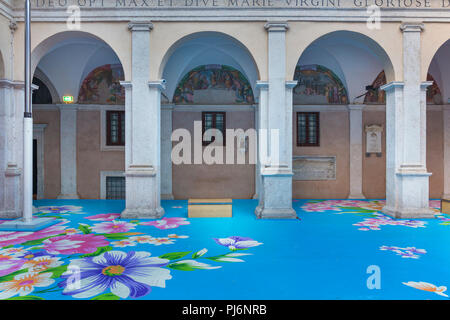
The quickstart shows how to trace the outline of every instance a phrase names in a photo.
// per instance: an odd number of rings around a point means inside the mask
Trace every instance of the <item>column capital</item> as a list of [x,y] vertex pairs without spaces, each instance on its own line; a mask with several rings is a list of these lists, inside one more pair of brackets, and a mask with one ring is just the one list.
[[78,105],[68,104],[58,104],[57,107],[60,111],[78,111]]
[[151,88],[156,88],[160,90],[165,90],[166,80],[162,79],[160,80],[154,81],[150,81],[148,82],[148,86]]
[[264,81],[258,80],[256,83],[256,84],[255,88],[261,90],[268,90],[269,84],[269,82],[268,81]]
[[165,110],[172,111],[174,109],[175,105],[176,104],[170,103],[168,104],[161,104],[161,110]]
[[285,85],[287,89],[292,89],[296,87],[298,82],[297,80],[293,80],[291,81],[287,81],[286,80]]
[[402,88],[402,90],[404,86],[404,82],[397,81],[393,81],[393,82],[388,83],[380,87],[380,89],[385,91],[387,92],[396,88]]
[[433,81],[423,81],[425,82],[421,82],[420,86],[421,90],[426,90],[427,88],[428,87],[432,85],[433,85]]
[[126,89],[132,88],[132,84],[131,81],[120,81],[120,85],[124,87]]
[[286,32],[289,27],[288,23],[285,21],[268,21],[264,26],[265,29],[269,32]]
[[128,24],[128,29],[133,32],[136,31],[146,31],[150,32],[153,28],[153,24],[149,21],[130,21]]
[[367,106],[364,104],[349,104],[348,106],[348,110],[351,111],[361,111]]
[[403,32],[421,32],[423,31],[425,27],[423,23],[417,22],[405,22],[400,25],[400,30]]

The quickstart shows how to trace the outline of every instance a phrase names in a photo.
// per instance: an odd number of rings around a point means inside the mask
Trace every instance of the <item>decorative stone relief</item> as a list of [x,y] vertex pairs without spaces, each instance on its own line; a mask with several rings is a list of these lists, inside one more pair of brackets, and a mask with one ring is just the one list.
[[293,180],[309,181],[322,180],[336,180],[336,156],[293,156]]
[[379,125],[367,125],[365,126],[366,138],[366,157],[370,157],[372,153],[376,154],[380,158],[382,154],[382,144],[381,137],[382,139],[383,126]]

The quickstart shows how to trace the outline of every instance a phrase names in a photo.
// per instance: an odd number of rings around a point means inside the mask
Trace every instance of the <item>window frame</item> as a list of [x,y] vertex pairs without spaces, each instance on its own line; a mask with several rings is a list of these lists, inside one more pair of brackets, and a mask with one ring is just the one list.
[[[296,112],[296,142],[297,147],[319,147],[320,145],[320,112]],[[309,141],[309,124],[310,126],[308,114],[309,115],[311,114],[315,114],[316,116],[316,128],[315,132],[316,138],[316,143],[311,143],[307,142],[305,143],[301,143],[299,137],[299,116],[301,115],[305,115],[306,121],[305,123],[306,127],[306,136],[304,140]]]
[[213,123],[211,128],[209,129],[217,129],[216,126],[216,118],[217,114],[219,114],[223,115],[223,131],[225,132],[222,132],[223,137],[223,147],[226,146],[226,112],[220,111],[203,111],[202,114],[202,146],[206,146],[214,142],[215,141],[215,137],[214,136],[214,140],[208,141],[204,141],[203,139],[205,131],[206,132],[205,128],[206,116],[208,114],[213,114]]
[[[125,111],[121,110],[106,110],[106,138],[105,145],[108,147],[121,147],[125,146],[125,136],[122,136],[122,120],[125,125]],[[119,114],[118,127],[118,141],[120,142],[114,143],[111,140],[111,115],[113,114],[115,113]]]

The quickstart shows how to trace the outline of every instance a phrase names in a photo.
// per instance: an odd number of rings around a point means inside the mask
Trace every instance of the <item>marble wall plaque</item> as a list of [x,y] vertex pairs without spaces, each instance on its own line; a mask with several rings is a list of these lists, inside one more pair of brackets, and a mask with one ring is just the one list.
[[336,180],[336,156],[293,156],[293,180],[313,181],[326,180]]
[[379,154],[381,154],[382,150],[382,140],[381,142],[383,127],[380,125],[367,125],[366,127],[365,125],[366,139],[366,154],[374,153]]

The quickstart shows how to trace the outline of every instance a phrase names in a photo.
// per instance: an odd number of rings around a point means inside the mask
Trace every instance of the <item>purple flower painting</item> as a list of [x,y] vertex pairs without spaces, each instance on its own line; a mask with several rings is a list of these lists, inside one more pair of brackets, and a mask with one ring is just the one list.
[[224,238],[214,238],[214,240],[217,244],[228,247],[230,250],[245,249],[263,244],[250,238],[246,237],[234,236],[230,236],[232,237]]
[[169,260],[156,257],[150,257],[150,253],[145,251],[135,252],[109,251],[98,256],[72,260],[68,268],[70,270],[79,270],[78,279],[79,277],[79,283],[73,283],[69,280],[73,272],[66,272],[61,277],[66,279],[59,284],[60,287],[64,287],[63,294],[72,296],[76,298],[89,298],[100,294],[109,289],[115,295],[121,298],[138,298],[147,295],[151,290],[152,286],[165,288],[165,281],[171,279],[170,270],[162,268],[168,264]]

